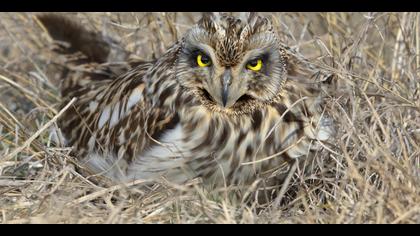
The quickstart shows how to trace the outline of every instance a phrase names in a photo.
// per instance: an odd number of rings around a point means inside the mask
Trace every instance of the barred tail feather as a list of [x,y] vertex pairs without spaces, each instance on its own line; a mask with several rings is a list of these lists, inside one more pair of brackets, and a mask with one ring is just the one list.
[[44,27],[55,42],[54,52],[65,55],[66,60],[61,87],[62,97],[75,96],[79,97],[84,93],[86,89],[93,90],[97,87],[111,82],[120,75],[132,68],[130,63],[126,63],[130,55],[126,50],[113,39],[100,33],[87,30],[79,23],[62,15],[55,13],[37,15],[37,18]]
[[103,36],[98,33],[92,32],[87,30],[79,24],[62,15],[54,14],[42,14],[37,16],[38,19],[47,30],[50,36],[56,41],[67,44],[60,48],[57,52],[64,54],[71,54],[81,52],[86,58],[86,62],[93,62],[102,63],[106,62],[111,49],[109,43],[104,40]]

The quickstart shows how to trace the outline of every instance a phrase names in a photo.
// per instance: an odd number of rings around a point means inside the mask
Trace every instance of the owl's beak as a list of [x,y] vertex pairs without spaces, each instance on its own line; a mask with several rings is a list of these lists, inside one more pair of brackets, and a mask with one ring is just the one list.
[[222,103],[225,108],[228,100],[229,94],[229,87],[231,84],[232,80],[232,76],[231,71],[230,69],[226,69],[222,76]]

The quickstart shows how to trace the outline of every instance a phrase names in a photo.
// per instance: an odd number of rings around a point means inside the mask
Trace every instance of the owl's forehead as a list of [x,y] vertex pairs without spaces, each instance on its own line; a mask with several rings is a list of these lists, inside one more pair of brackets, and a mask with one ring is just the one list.
[[206,44],[212,48],[219,63],[224,66],[232,66],[238,64],[245,53],[246,48],[248,44],[248,40],[250,35],[250,29],[248,24],[240,19],[228,16],[224,16],[216,21],[207,22],[201,25],[196,25],[187,37],[192,44]]
[[215,49],[215,53],[220,64],[226,66],[230,66],[238,64],[241,58],[243,57],[249,36],[249,29],[247,24],[239,19],[232,17],[225,17],[212,26],[215,28],[208,33],[213,33],[213,37],[211,37],[211,46]]

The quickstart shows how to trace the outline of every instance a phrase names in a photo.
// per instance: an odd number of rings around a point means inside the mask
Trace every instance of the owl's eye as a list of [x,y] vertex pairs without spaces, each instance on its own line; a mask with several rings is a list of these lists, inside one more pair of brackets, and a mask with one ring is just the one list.
[[211,65],[211,61],[209,57],[205,55],[201,54],[200,53],[197,57],[197,64],[201,67],[206,67]]
[[262,64],[262,59],[256,59],[249,61],[247,65],[246,64],[246,68],[253,71],[257,71],[261,70],[262,66],[263,62]]

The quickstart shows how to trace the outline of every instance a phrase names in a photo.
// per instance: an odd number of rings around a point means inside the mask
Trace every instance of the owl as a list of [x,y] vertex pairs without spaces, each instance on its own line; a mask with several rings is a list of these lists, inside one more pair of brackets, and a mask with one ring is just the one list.
[[[320,149],[319,142],[328,140],[332,133],[330,120],[323,115],[321,86],[313,77],[318,72],[304,62],[292,57],[289,49],[282,44],[269,19],[254,13],[241,14],[237,17],[219,13],[204,13],[199,21],[193,26],[159,58],[154,61],[135,60],[114,40],[85,29],[79,24],[63,16],[52,14],[39,15],[38,19],[58,46],[54,50],[66,56],[66,67],[61,83],[62,108],[75,98],[73,105],[61,116],[58,124],[68,145],[72,147],[81,164],[92,173],[102,175],[118,183],[140,179],[151,180],[163,178],[170,182],[181,183],[199,177],[206,186],[246,185],[260,179],[283,176],[292,162],[304,160]],[[117,58],[122,59],[126,62],[115,67]]]

